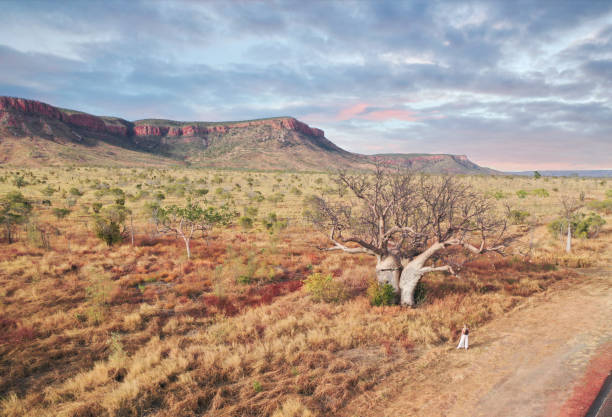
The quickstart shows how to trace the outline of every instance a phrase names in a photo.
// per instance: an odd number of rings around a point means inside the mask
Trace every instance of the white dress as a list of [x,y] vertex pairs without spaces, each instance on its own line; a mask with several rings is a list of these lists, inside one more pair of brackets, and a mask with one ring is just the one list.
[[464,334],[462,333],[459,343],[459,344],[457,347],[457,349],[462,348],[468,349],[468,334]]

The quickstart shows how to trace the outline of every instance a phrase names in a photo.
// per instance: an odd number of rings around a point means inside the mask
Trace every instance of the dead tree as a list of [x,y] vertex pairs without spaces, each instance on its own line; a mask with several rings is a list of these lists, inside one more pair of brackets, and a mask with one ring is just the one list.
[[314,206],[308,215],[314,223],[329,230],[329,238],[333,245],[322,250],[369,254],[376,257],[376,275],[379,283],[391,285],[399,293],[401,305],[414,306],[414,289],[424,274],[435,271],[445,271],[455,274],[450,265],[434,266],[430,260],[443,249],[452,246],[460,246],[474,254],[503,250],[502,238],[506,227],[505,221],[497,218],[493,204],[466,185],[450,177],[434,177],[387,170],[377,164],[374,174],[351,174],[340,172],[337,179],[339,186],[347,188],[357,199],[351,201],[341,198],[333,202],[316,196],[311,202]]

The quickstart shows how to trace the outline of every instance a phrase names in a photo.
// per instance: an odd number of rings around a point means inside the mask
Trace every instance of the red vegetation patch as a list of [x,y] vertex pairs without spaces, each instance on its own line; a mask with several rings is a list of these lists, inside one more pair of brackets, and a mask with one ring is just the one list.
[[[569,399],[563,405],[558,415],[554,414],[559,417],[580,417],[584,416],[597,396],[612,367],[612,342],[601,346],[591,360],[585,373],[581,379],[575,384],[573,392]],[[546,414],[551,416],[554,415],[550,412]]]
[[245,307],[250,307],[269,304],[277,297],[291,293],[301,288],[303,283],[299,280],[288,281],[273,283],[251,288],[246,295],[239,296],[234,298],[230,297],[220,297],[211,294],[202,296],[204,303],[208,310],[208,314],[223,313],[228,316],[233,316],[237,314]]
[[30,327],[20,326],[19,322],[15,320],[0,316],[0,344],[17,344],[34,339],[37,335],[36,331]]

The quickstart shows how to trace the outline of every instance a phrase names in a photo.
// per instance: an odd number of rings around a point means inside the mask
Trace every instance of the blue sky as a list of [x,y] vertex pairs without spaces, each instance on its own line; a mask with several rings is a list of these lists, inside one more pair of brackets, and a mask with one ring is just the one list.
[[502,170],[559,169],[612,169],[612,1],[579,0],[462,2],[454,1],[299,1],[295,2],[205,1],[4,1],[0,3],[0,95],[19,96],[101,115],[112,115],[132,120],[153,117],[186,120],[218,121],[289,115],[325,130],[328,138],[347,150],[361,153],[416,152],[466,154],[477,163]]

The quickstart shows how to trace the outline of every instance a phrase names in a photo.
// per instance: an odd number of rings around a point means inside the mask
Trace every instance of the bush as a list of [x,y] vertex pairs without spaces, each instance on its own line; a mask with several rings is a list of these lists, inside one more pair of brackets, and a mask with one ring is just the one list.
[[69,191],[70,194],[74,196],[78,196],[79,197],[83,195],[83,192],[77,188],[76,187],[72,187]]
[[612,189],[608,190],[606,192],[606,197],[608,198],[612,198]]
[[124,239],[124,234],[122,230],[128,211],[123,205],[114,205],[104,209],[101,214],[96,215],[94,221],[94,229],[96,236],[104,241],[109,247],[116,243],[120,243]]
[[240,226],[244,229],[249,229],[253,227],[253,220],[251,217],[243,216],[239,218],[239,222]]
[[274,233],[286,228],[288,224],[287,219],[279,219],[276,214],[272,212],[268,214],[265,218],[262,219],[262,224],[270,233]]
[[[597,236],[602,227],[606,222],[602,217],[594,213],[589,214],[588,216],[582,213],[573,217],[570,222],[572,237],[578,238],[592,238]],[[558,237],[567,233],[568,223],[566,219],[557,219],[548,225],[549,232],[554,236]]]
[[66,208],[54,208],[52,212],[53,212],[53,215],[58,219],[62,219],[64,218],[72,211]]
[[533,190],[533,195],[537,196],[538,197],[549,197],[549,193],[546,189],[542,188],[538,189]]
[[386,283],[381,285],[377,280],[373,280],[368,288],[367,293],[368,297],[370,301],[371,305],[378,306],[386,306],[393,305],[397,303],[398,295],[395,291],[392,285]]
[[23,176],[17,176],[13,181],[13,183],[16,187],[21,188],[26,186],[30,184],[27,182],[26,181]]
[[304,282],[304,288],[311,296],[315,301],[336,302],[342,301],[346,296],[343,284],[341,282],[334,280],[331,274],[313,273]]
[[48,196],[52,196],[56,191],[54,188],[49,185],[47,187],[42,190],[43,195]]
[[526,211],[518,209],[513,209],[508,212],[508,218],[511,222],[513,224],[523,224],[530,214],[528,211]]
[[607,215],[612,214],[612,199],[605,199],[607,200],[599,201],[593,201],[588,203],[588,207],[596,211],[603,213]]
[[120,243],[123,239],[120,226],[118,223],[111,221],[107,221],[103,219],[96,219],[94,226],[95,232],[97,237],[101,239],[109,246],[111,246],[116,243]]
[[252,201],[257,202],[259,203],[264,201],[265,199],[263,195],[260,191],[252,191],[247,193],[247,197]]
[[283,201],[284,199],[284,194],[283,194],[279,192],[276,193],[271,195],[267,197],[267,200],[275,204]]
[[519,190],[515,192],[518,197],[519,198],[523,199],[524,198],[528,195],[527,191],[523,190]]

